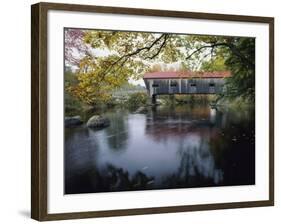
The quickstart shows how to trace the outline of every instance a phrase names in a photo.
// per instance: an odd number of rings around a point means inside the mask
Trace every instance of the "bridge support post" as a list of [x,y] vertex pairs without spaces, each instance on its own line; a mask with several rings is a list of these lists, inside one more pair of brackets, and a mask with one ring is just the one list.
[[156,104],[156,94],[153,94],[151,100],[152,104]]

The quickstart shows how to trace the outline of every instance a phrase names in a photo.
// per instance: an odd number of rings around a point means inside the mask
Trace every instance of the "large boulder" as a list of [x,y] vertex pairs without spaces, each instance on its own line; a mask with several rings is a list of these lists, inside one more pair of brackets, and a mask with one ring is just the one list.
[[109,119],[104,117],[100,115],[95,115],[93,116],[89,119],[87,123],[87,127],[92,128],[102,128],[106,127],[110,125],[110,121]]
[[66,117],[65,118],[65,123],[64,121],[65,127],[75,127],[81,125],[83,123],[80,116],[76,115],[78,116]]

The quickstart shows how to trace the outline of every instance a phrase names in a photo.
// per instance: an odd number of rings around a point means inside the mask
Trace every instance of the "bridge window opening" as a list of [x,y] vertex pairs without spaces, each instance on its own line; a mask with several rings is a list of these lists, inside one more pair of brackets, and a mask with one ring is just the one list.
[[215,93],[215,83],[210,83],[209,86],[209,92],[211,93]]
[[175,81],[171,81],[170,86],[172,87],[176,87],[177,86],[177,82]]
[[190,86],[190,92],[192,93],[196,93],[197,92],[197,88],[196,83],[191,83]]
[[159,87],[159,84],[152,84],[152,87],[155,88]]

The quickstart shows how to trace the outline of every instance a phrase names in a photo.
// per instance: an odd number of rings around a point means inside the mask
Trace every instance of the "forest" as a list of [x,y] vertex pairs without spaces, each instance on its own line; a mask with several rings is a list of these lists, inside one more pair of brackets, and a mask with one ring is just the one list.
[[[151,71],[167,71],[171,70],[176,71],[184,70],[195,71],[231,71],[232,76],[227,79],[225,90],[218,98],[228,100],[238,99],[243,102],[248,103],[254,103],[255,97],[255,39],[247,37],[215,36],[162,33],[134,32],[94,30],[70,29],[65,28],[65,98],[66,107],[74,107],[77,105],[85,105],[92,107],[99,105],[112,104],[114,92],[130,88],[136,90],[135,92],[140,92],[140,99],[146,90],[137,85],[133,85],[134,81],[141,80],[145,73]],[[138,93],[133,96],[138,100]]]

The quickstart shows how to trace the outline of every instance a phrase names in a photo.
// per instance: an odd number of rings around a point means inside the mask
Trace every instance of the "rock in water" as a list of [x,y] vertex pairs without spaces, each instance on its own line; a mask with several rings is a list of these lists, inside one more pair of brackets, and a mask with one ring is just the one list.
[[99,115],[95,115],[93,116],[89,119],[87,123],[87,127],[92,128],[102,128],[106,127],[110,125],[110,123],[109,119]]
[[134,113],[146,113],[147,112],[147,108],[146,108],[142,106],[138,108]]
[[64,121],[65,127],[75,127],[81,125],[83,123],[80,116],[76,115],[78,116],[69,117],[65,117],[65,123]]

